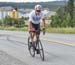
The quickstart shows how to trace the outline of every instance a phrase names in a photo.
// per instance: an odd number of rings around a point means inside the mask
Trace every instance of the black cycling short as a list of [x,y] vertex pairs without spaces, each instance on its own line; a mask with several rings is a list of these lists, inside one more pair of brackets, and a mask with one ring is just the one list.
[[34,28],[37,32],[35,33],[40,34],[40,23],[38,24],[31,23],[33,29]]

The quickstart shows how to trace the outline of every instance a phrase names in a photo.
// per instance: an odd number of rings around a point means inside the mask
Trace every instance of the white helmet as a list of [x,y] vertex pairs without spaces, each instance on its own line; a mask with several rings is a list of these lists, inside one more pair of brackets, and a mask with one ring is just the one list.
[[35,10],[42,10],[42,6],[38,4],[39,5],[35,5]]

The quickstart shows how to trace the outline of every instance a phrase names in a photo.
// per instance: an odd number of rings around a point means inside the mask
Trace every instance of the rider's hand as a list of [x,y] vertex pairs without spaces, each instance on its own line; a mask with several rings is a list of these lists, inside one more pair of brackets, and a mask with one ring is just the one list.
[[43,34],[44,36],[46,31],[44,27],[43,29]]

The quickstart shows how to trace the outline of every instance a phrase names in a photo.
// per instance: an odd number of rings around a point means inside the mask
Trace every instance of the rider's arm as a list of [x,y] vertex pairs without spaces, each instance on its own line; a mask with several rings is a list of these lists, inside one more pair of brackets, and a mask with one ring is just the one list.
[[45,18],[43,18],[42,21],[42,26],[44,30],[46,25],[45,22]]
[[43,12],[42,13],[42,19],[41,17],[42,23],[42,27],[44,30],[46,26],[45,21],[45,16]]
[[32,12],[30,12],[29,17],[28,27],[28,31],[30,31],[32,27],[31,23],[32,21]]
[[32,21],[29,21],[28,26],[28,31],[30,31],[32,27],[31,22]]
[[43,34],[45,34],[45,33],[46,29],[45,31],[46,26],[45,21],[45,17],[44,19],[43,17],[42,22]]

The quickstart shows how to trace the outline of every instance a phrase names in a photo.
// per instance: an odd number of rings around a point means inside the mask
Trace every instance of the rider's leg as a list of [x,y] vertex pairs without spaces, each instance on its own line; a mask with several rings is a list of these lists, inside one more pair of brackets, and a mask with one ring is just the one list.
[[32,33],[31,38],[34,43],[34,41],[35,33],[33,31]]
[[[39,42],[38,43],[39,39],[39,34],[36,34],[36,39],[37,37],[36,42],[36,47],[38,46],[37,45]],[[40,54],[40,50],[38,48],[36,48],[37,54]]]
[[30,41],[31,43],[32,34],[31,30],[32,26],[31,21],[29,21],[28,26],[29,35]]
[[34,42],[34,38],[35,34],[34,32],[30,32],[30,38],[32,42]]
[[31,39],[32,39],[32,43],[31,43],[33,46],[36,51],[35,41],[34,40],[35,34],[36,33],[32,32]]
[[32,45],[35,50],[36,50],[36,48],[34,40],[35,33],[34,32],[30,32],[30,38],[31,42],[30,40],[31,47]]
[[[39,42],[40,30],[36,33],[36,48],[37,46],[37,45]],[[40,54],[40,51],[37,47],[36,52],[37,50],[37,54]]]
[[39,40],[40,32],[40,24],[38,24],[36,36],[36,40]]
[[36,34],[36,41],[39,40],[39,34]]
[[29,36],[31,41],[33,41],[33,39],[35,34],[36,33],[32,32],[33,25],[31,21],[30,21],[28,25],[28,29],[30,36]]

